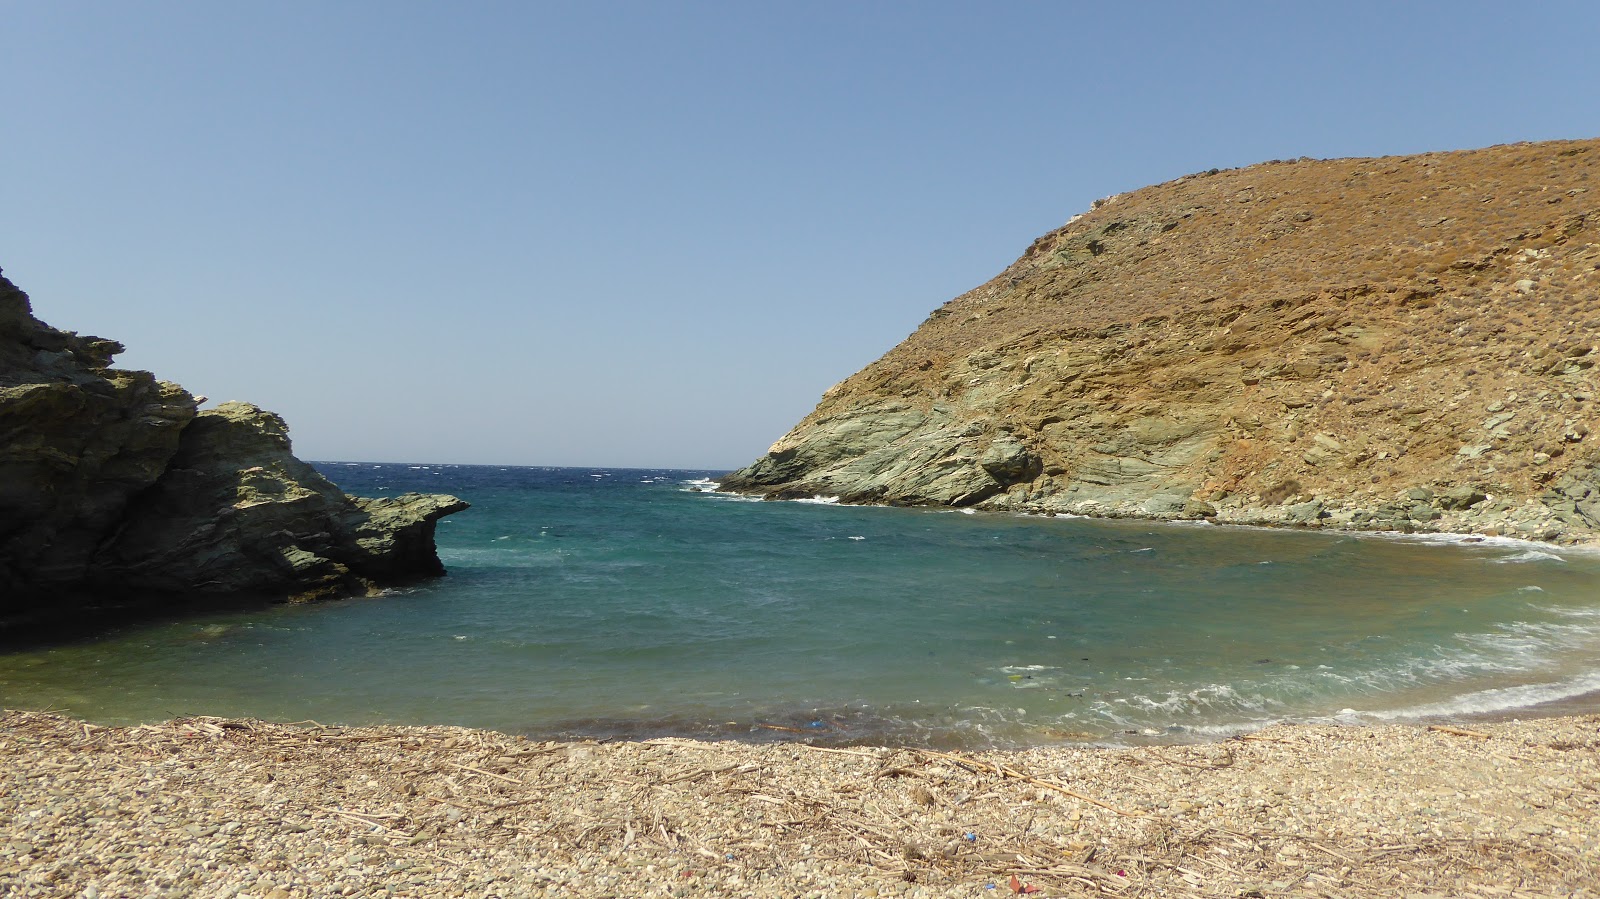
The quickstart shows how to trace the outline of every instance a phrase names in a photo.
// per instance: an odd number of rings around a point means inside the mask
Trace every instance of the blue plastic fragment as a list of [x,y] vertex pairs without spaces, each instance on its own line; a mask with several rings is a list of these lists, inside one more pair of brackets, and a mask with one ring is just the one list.
[[807,725],[808,727],[815,728],[823,728],[827,726],[822,720],[818,719],[819,720],[814,720]]
[[965,834],[964,835],[964,839],[970,842],[975,842],[977,838],[977,834],[970,832]]

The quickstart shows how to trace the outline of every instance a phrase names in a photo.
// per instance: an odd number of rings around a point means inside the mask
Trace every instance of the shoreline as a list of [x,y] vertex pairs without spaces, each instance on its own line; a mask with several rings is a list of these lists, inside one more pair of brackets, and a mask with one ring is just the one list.
[[1521,523],[1467,513],[1445,513],[1433,521],[1410,522],[1411,528],[1386,528],[1354,523],[1355,512],[1320,501],[1314,503],[1318,508],[1300,513],[1312,517],[1296,519],[1294,507],[1240,506],[1205,515],[1149,512],[1137,503],[1110,505],[1099,503],[1060,505],[1032,502],[1019,503],[987,501],[968,506],[855,502],[832,496],[791,497],[716,488],[700,491],[745,500],[862,507],[902,508],[1039,517],[1285,531],[1326,532],[1362,537],[1420,541],[1435,540],[1450,544],[1490,543],[1600,553],[1600,533],[1586,530],[1581,532],[1542,525],[1552,516],[1527,520],[1541,525],[1533,530],[1515,534],[1505,532]]
[[333,894],[500,897],[543,895],[998,896],[1033,885],[1041,896],[1103,894],[1381,896],[1429,890],[1454,895],[1593,895],[1600,880],[1600,714],[1440,725],[1280,725],[1213,743],[1106,748],[1068,747],[952,753],[912,748],[846,748],[661,739],[617,743],[544,741],[457,727],[329,727],[201,717],[133,727],[100,727],[57,714],[9,711],[0,716],[0,887],[15,896],[185,895],[271,899]]

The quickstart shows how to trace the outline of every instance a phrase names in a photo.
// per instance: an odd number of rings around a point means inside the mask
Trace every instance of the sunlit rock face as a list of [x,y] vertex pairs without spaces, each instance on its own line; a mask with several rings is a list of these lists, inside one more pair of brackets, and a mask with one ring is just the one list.
[[1111,198],[1042,237],[996,278],[940,307],[898,347],[826,393],[816,409],[753,464],[726,477],[723,488],[779,498],[822,494],[848,501],[1372,529],[1478,531],[1561,541],[1590,539],[1600,525],[1594,344],[1600,323],[1600,140],[1515,144],[1479,150],[1369,159],[1275,161],[1237,170],[1204,172]]
[[455,497],[410,495],[383,500],[349,498],[291,452],[286,426],[280,417],[245,403],[227,403],[201,413],[189,392],[146,373],[109,367],[121,344],[54,329],[33,317],[28,296],[0,276],[0,617],[8,620],[134,601],[160,608],[159,597],[181,598],[187,606],[204,597],[314,598],[372,591],[381,585],[444,573],[433,547],[434,522],[467,506]]

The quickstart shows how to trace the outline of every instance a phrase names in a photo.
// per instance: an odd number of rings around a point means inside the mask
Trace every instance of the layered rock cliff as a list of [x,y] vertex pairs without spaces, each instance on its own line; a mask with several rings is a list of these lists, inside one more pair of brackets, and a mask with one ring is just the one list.
[[1600,526],[1600,454],[1595,450],[1596,336],[1600,323],[1600,139],[1385,158],[1275,161],[1237,170],[1203,172],[1108,199],[1040,238],[996,278],[938,308],[907,340],[824,395],[819,406],[759,460],[724,479],[723,488],[779,498],[828,494],[856,503],[942,504],[990,509],[1377,529],[1476,531],[1558,540],[1589,539]]
[[201,412],[191,394],[148,373],[110,368],[120,343],[56,330],[33,317],[28,296],[0,275],[0,622],[12,624],[106,607],[238,597],[312,598],[370,591],[380,586],[444,573],[433,545],[435,521],[467,506],[455,497],[412,494],[381,500],[350,498],[292,454],[283,419],[246,403],[229,403]]

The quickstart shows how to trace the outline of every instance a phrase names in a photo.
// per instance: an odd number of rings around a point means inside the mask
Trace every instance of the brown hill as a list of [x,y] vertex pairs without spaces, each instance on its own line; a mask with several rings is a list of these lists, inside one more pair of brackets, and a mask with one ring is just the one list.
[[752,465],[727,477],[725,488],[774,496],[837,495],[850,502],[975,505],[981,508],[1409,530],[1495,531],[1547,539],[1583,539],[1600,527],[1600,455],[1595,452],[1595,337],[1600,315],[1600,139],[1370,159],[1274,161],[1238,170],[1203,172],[1107,199],[1038,240],[998,277],[940,307],[901,345],[825,394],[817,409]]

